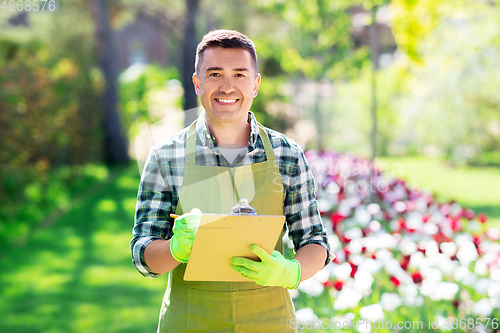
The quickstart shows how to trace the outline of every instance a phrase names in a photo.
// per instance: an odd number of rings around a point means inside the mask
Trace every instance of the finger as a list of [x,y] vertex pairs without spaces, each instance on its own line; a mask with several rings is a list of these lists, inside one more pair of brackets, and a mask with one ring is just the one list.
[[259,266],[261,263],[246,258],[240,257],[233,257],[231,261],[232,264],[235,265],[240,266],[253,271],[259,271]]
[[181,229],[182,228],[178,228],[176,229],[174,228],[173,232],[176,236],[176,237],[188,240],[194,240],[195,236],[195,235],[193,232]]
[[256,278],[257,274],[256,272],[247,268],[246,267],[237,265],[231,264],[231,268],[243,276],[248,278],[252,279]]
[[197,208],[193,208],[190,213],[191,214],[198,215],[202,215],[202,214],[201,210]]
[[261,260],[261,261],[265,261],[269,260],[270,256],[268,252],[266,251],[261,247],[258,245],[254,244],[250,246],[251,251],[258,256]]

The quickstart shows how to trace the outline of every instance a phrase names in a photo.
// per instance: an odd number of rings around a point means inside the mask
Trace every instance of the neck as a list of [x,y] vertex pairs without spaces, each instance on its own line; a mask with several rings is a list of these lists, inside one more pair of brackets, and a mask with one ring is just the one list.
[[207,125],[210,132],[215,138],[216,143],[223,148],[242,148],[248,146],[249,139],[251,131],[251,125],[247,121],[246,117],[240,121],[236,122],[215,122],[211,121],[208,117],[206,117]]

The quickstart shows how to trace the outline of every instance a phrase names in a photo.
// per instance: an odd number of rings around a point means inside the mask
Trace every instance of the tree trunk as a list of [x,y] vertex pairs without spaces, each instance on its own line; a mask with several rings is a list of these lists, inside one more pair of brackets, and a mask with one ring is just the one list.
[[91,0],[90,4],[95,26],[99,63],[105,78],[105,89],[102,98],[102,105],[104,113],[103,122],[104,136],[104,150],[106,163],[111,164],[125,164],[129,162],[127,147],[127,141],[121,130],[121,125],[117,107],[118,101],[117,82],[117,72],[115,51],[112,39],[112,31],[110,25],[108,11],[108,2],[105,0]]
[[195,55],[197,46],[196,31],[196,18],[199,6],[199,0],[186,0],[187,7],[186,24],[184,38],[182,64],[182,81],[184,92],[185,126],[189,126],[197,117],[196,109],[198,105],[198,101],[192,80],[192,76],[194,72]]
[[371,134],[371,154],[370,163],[370,194],[369,201],[373,203],[373,193],[375,189],[373,187],[373,181],[372,181],[375,170],[374,166],[376,154],[377,140],[377,99],[376,94],[377,88],[376,79],[376,75],[379,68],[379,64],[378,37],[376,25],[376,15],[378,8],[377,6],[373,6],[371,10],[372,18],[372,23],[370,27],[370,43],[372,64],[371,97],[372,97],[371,104],[372,129]]

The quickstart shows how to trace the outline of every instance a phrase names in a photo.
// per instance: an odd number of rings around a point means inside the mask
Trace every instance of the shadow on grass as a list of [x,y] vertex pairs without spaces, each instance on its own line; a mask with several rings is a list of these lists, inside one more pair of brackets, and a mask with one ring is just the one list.
[[4,254],[0,263],[1,274],[0,279],[0,312],[0,332],[151,332],[156,330],[157,319],[166,280],[162,278],[152,281],[141,276],[132,265],[129,246],[139,177],[135,167],[114,169],[111,176],[98,186],[89,189],[94,192],[73,203],[70,211],[52,223],[50,227],[33,230],[26,245],[11,247],[1,244],[0,249]]
[[500,206],[496,205],[478,205],[474,206],[470,206],[469,208],[470,208],[476,212],[476,214],[483,213],[484,213],[489,216],[487,217],[494,218],[500,218]]

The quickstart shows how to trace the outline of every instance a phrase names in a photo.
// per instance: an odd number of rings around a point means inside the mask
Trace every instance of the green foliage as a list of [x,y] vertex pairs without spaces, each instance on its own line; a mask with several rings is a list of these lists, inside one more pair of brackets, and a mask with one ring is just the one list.
[[102,83],[94,73],[93,58],[88,56],[92,49],[92,44],[89,40],[89,25],[77,2],[71,1],[66,4],[64,15],[45,15],[33,12],[28,14],[28,26],[4,29],[0,33],[0,123],[1,129],[0,140],[5,148],[0,153],[0,164],[23,165],[42,163],[48,166],[97,161],[101,154],[101,113],[98,107],[99,101],[99,93]]
[[180,75],[175,67],[171,67],[165,68],[159,65],[147,65],[135,64],[122,73],[119,80],[120,84],[119,90],[122,120],[130,138],[132,138],[140,132],[141,126],[145,123],[151,124],[161,119],[165,116],[164,108],[175,107],[181,109],[182,103],[179,79]]
[[90,164],[83,166],[65,166],[50,170],[41,162],[34,167],[28,166],[6,165],[0,166],[0,183],[2,187],[0,194],[0,233],[0,243],[6,243],[21,242],[26,241],[34,228],[39,228],[41,223],[52,223],[47,218],[50,213],[58,212],[66,212],[70,207],[70,199],[75,197],[86,188],[106,179],[109,172],[106,167]]

